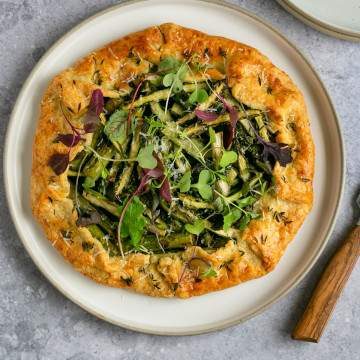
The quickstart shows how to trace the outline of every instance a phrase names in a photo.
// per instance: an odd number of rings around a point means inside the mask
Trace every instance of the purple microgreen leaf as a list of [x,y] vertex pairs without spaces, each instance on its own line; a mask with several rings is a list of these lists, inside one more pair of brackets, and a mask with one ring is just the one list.
[[163,171],[162,171],[157,168],[153,169],[144,169],[139,186],[138,187],[135,191],[133,195],[139,195],[145,190],[148,183],[153,179],[158,179],[162,177],[163,175]]
[[156,169],[144,169],[144,174],[146,177],[156,179],[160,178],[163,174],[163,170],[158,168],[154,168]]
[[101,90],[99,89],[95,89],[92,93],[91,99],[88,111],[86,115],[85,114],[84,125],[84,131],[87,133],[91,133],[95,132],[100,122],[99,116],[102,112],[104,107],[104,98]]
[[206,122],[210,122],[215,120],[217,119],[219,115],[213,112],[200,110],[201,109],[195,109],[195,115],[200,119]]
[[171,203],[172,199],[171,195],[170,184],[168,180],[165,176],[163,176],[164,180],[163,178],[162,184],[160,188],[160,195],[163,199],[169,203]]
[[99,117],[94,113],[90,113],[88,112],[85,117],[84,122],[84,131],[87,133],[91,133],[95,132],[97,128],[100,123]]
[[262,155],[264,160],[267,161],[270,154],[276,162],[277,160],[281,166],[284,167],[288,164],[292,162],[291,148],[286,144],[283,143],[269,142],[263,139],[258,133],[252,124],[249,122],[250,126],[255,134],[257,140],[259,144],[263,145],[263,151]]
[[102,91],[99,89],[95,89],[92,93],[92,95],[90,103],[89,110],[94,113],[98,116],[103,112],[104,104],[104,99]]
[[67,146],[68,147],[73,147],[77,145],[81,139],[81,137],[80,135],[73,133],[75,134],[58,134],[55,140],[55,142],[60,142]]
[[101,220],[101,216],[100,215],[97,211],[94,211],[89,214],[91,215],[83,215],[78,218],[76,222],[76,225],[80,227],[83,227],[95,224],[99,224]]
[[170,184],[168,180],[165,175],[165,169],[163,164],[161,160],[157,154],[155,154],[155,158],[157,159],[157,168],[162,172],[162,176],[160,178],[161,183],[160,192],[159,192],[161,197],[166,201],[169,203],[171,203],[172,199],[171,195]]
[[263,141],[261,143],[263,146],[263,154],[262,154],[265,161],[267,160],[269,155],[270,155],[284,168],[287,164],[292,162],[291,149],[288,144],[279,143],[275,143]]
[[128,132],[131,126],[131,118],[133,110],[133,106],[136,99],[137,98],[141,88],[145,80],[146,79],[142,79],[137,86],[133,95],[129,109],[128,113],[127,122],[127,132]]
[[59,175],[65,172],[69,163],[69,153],[62,154],[60,153],[54,153],[50,158],[48,162],[48,164],[52,169],[55,173],[57,175]]
[[228,103],[223,97],[218,94],[217,93],[217,97],[222,101],[224,107],[229,114],[230,118],[230,122],[225,129],[224,134],[224,145],[225,149],[229,149],[231,146],[235,136],[236,130],[236,126],[238,119],[238,112],[236,108]]

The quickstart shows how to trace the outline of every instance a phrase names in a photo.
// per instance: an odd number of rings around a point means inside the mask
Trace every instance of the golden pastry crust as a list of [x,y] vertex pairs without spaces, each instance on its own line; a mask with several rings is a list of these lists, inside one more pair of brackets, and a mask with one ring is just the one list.
[[[31,199],[33,214],[40,223],[51,243],[78,271],[100,283],[116,287],[130,288],[138,292],[153,296],[186,298],[222,289],[265,275],[275,267],[312,207],[313,196],[314,150],[305,103],[302,94],[287,75],[276,67],[263,55],[255,49],[231,40],[209,35],[173,24],[162,24],[127,36],[92,53],[55,77],[47,88],[41,103],[41,113],[34,142],[31,187]],[[294,161],[283,168],[277,163],[274,169],[275,193],[262,198],[259,203],[263,215],[261,219],[253,220],[242,234],[233,234],[237,239],[237,243],[230,241],[223,247],[211,253],[199,247],[193,246],[182,252],[151,255],[138,253],[120,257],[110,257],[98,240],[94,239],[87,229],[76,227],[77,214],[72,200],[68,198],[69,186],[66,172],[57,177],[47,164],[50,156],[56,152],[66,153],[67,147],[53,141],[58,133],[69,132],[60,107],[61,102],[69,117],[74,121],[81,118],[89,104],[92,91],[100,87],[105,97],[116,97],[129,86],[127,81],[131,76],[148,71],[149,64],[158,64],[161,58],[172,55],[182,59],[194,52],[203,55],[214,67],[211,76],[221,78],[224,72],[234,97],[250,107],[267,110],[273,128],[278,131],[276,141],[292,145]],[[186,262],[195,256],[204,259],[217,270],[218,276],[198,281]],[[144,60],[138,65],[128,57],[130,53],[135,53]],[[90,251],[84,251],[82,245],[83,241],[94,245]],[[79,143],[71,153],[72,157],[83,148]],[[89,133],[87,141],[92,139]]]

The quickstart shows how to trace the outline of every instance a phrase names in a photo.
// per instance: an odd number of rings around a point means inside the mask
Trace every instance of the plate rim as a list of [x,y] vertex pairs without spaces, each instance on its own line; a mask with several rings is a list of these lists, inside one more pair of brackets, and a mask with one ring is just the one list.
[[8,176],[8,159],[10,136],[15,125],[15,114],[18,110],[21,98],[38,70],[55,49],[63,43],[66,39],[85,25],[96,18],[117,9],[138,3],[152,1],[150,0],[127,0],[121,3],[113,5],[87,18],[71,29],[58,39],[45,53],[31,71],[19,92],[8,122],[4,143],[3,164],[4,182],[6,199],[9,211],[18,236],[26,250],[37,267],[47,280],[59,291],[67,298],[80,307],[91,314],[114,325],[137,332],[149,334],[173,336],[194,335],[213,332],[234,326],[244,322],[258,315],[266,310],[285,296],[306,276],[313,267],[322,253],[329,239],[335,225],[336,220],[339,214],[340,205],[343,198],[346,173],[346,169],[345,146],[339,119],[336,109],[326,88],[320,76],[316,71],[309,59],[284,35],[265,20],[240,6],[219,0],[185,0],[219,5],[225,8],[229,8],[249,17],[263,25],[278,36],[297,52],[309,68],[321,87],[330,107],[334,117],[340,148],[340,157],[341,167],[340,181],[338,189],[338,196],[332,218],[325,235],[323,241],[318,250],[310,260],[306,269],[292,280],[290,284],[277,294],[277,296],[261,306],[246,316],[232,320],[224,321],[217,325],[213,324],[208,324],[199,329],[183,331],[178,330],[169,334],[162,330],[157,330],[158,327],[130,325],[106,316],[93,309],[91,305],[85,304],[70,293],[50,275],[43,264],[38,261],[33,253],[33,251],[22,235],[20,230],[21,224],[16,214],[16,209],[13,205],[13,195],[11,194]]
[[356,32],[350,31],[340,27],[337,27],[313,17],[301,9],[297,6],[287,0],[276,0],[284,9],[301,21],[307,25],[327,35],[335,37],[339,39],[347,40],[352,41],[360,41],[360,31]]

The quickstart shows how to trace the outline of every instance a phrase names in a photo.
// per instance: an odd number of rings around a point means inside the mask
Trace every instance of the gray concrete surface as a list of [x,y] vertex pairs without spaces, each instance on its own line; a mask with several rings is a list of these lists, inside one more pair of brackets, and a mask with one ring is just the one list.
[[[358,266],[337,306],[333,317],[319,345],[291,341],[289,334],[300,315],[327,260],[349,230],[355,219],[354,199],[360,183],[360,132],[359,128],[360,106],[360,44],[334,39],[309,28],[284,11],[274,0],[239,0],[234,2],[262,17],[283,33],[308,56],[323,79],[333,99],[339,115],[347,149],[347,178],[345,194],[334,232],[324,254],[310,273],[290,294],[262,314],[244,324],[216,333],[190,337],[163,337],[140,334],[125,330],[101,321],[87,313],[60,294],[39,272],[25,251],[16,233],[6,206],[3,185],[0,191],[0,315],[0,359],[62,359],[81,360],[104,359],[248,359],[252,360],[281,359],[360,359],[360,331],[359,326],[360,304],[360,267]],[[9,115],[21,86],[31,70],[44,52],[60,37],[80,21],[117,1],[111,0],[9,0],[0,2],[0,145],[2,150]]]

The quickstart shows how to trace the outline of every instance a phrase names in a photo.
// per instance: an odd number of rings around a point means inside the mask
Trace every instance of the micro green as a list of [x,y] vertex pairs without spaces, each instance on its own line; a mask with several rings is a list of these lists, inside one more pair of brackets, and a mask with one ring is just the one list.
[[221,157],[219,164],[222,168],[224,168],[233,163],[237,160],[238,157],[236,152],[232,151],[228,151],[224,150]]
[[164,75],[162,83],[165,88],[171,87],[172,92],[176,93],[180,92],[183,88],[183,81],[187,73],[187,69],[184,63],[174,58],[170,57],[166,58],[160,62],[158,69],[161,72],[168,72]]
[[234,209],[228,212],[228,214],[224,215],[223,220],[223,230],[226,232],[230,229],[233,224],[234,223],[238,220],[239,220],[242,215],[242,212],[238,209]]
[[154,136],[158,129],[162,129],[164,126],[164,124],[160,121],[158,119],[157,121],[155,116],[153,116],[145,118],[145,120],[149,125],[148,129],[146,134],[149,136]]
[[201,171],[199,175],[198,182],[190,187],[197,189],[201,197],[205,200],[210,200],[212,197],[212,189],[211,185],[214,183],[215,179],[213,173],[209,170],[206,169]]
[[127,118],[128,114],[125,110],[121,109],[119,109],[112,114],[106,124],[104,128],[104,132],[111,141],[114,141],[123,144],[127,137]]
[[154,149],[154,145],[148,145],[142,148],[141,148],[136,158],[140,166],[144,169],[154,169],[157,165],[157,161],[155,157],[153,155]]
[[130,204],[124,213],[123,221],[122,221],[120,233],[122,238],[130,238],[131,245],[136,248],[138,247],[148,221],[144,216],[143,213],[145,209],[145,205],[141,202],[138,196],[135,196]]
[[190,96],[188,100],[191,104],[201,103],[205,102],[208,98],[208,94],[205,89],[200,88],[197,88]]
[[183,193],[187,192],[190,190],[191,184],[191,173],[192,172],[188,171],[184,173],[184,174],[178,183],[178,187],[180,192]]
[[198,219],[192,224],[186,224],[185,227],[186,231],[187,231],[192,234],[196,235],[200,235],[205,229],[205,221],[200,219]]

